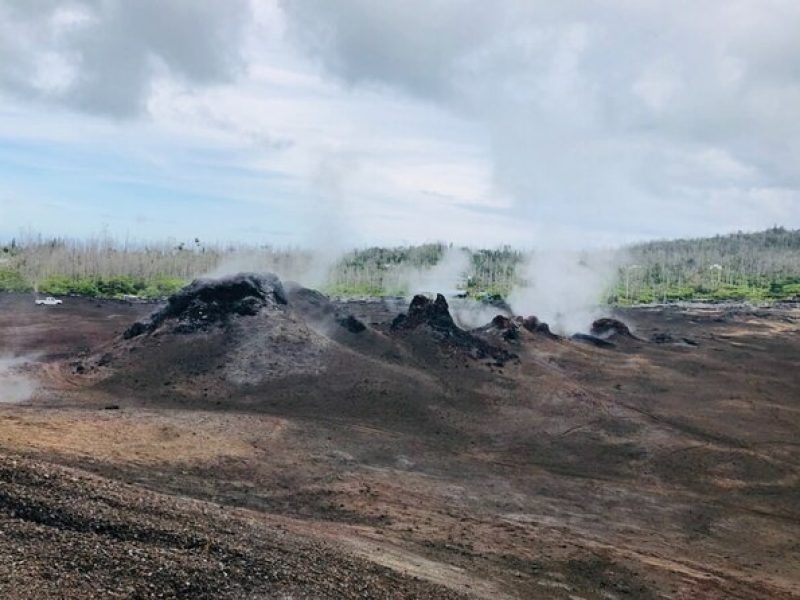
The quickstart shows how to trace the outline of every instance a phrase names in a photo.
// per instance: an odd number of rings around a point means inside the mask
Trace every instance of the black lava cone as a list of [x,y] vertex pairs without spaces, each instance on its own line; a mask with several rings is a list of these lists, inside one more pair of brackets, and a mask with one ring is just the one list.
[[398,315],[393,321],[391,327],[393,331],[413,330],[421,326],[429,328],[436,338],[447,345],[465,350],[477,358],[492,357],[499,365],[518,356],[505,350],[492,345],[482,339],[459,328],[455,323],[449,312],[449,306],[443,295],[437,294],[436,300],[432,301],[427,297],[420,295],[414,296],[410,304],[408,313]]
[[528,316],[522,322],[522,326],[531,333],[540,333],[552,339],[559,339],[558,335],[551,332],[548,324],[539,320],[536,316]]
[[436,300],[432,301],[424,295],[415,295],[410,304],[408,313],[399,315],[393,320],[392,329],[412,329],[422,324],[426,324],[436,331],[448,334],[456,330],[464,332],[458,328],[449,312],[449,306],[443,295],[437,294]]
[[177,321],[174,331],[178,333],[189,333],[206,328],[215,323],[226,322],[233,316],[254,316],[267,305],[285,305],[287,301],[283,287],[278,277],[273,274],[241,274],[218,279],[199,279],[169,298],[167,306],[155,313],[146,321],[134,323],[122,336],[127,339],[152,332],[168,319]]
[[593,322],[591,329],[591,334],[597,337],[605,339],[615,336],[634,338],[628,326],[619,320],[611,318],[601,318]]

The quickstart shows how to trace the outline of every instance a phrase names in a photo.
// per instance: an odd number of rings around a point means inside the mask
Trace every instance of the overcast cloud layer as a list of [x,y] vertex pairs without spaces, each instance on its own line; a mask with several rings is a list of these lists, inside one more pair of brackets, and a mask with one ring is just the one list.
[[790,0],[674,2],[415,0],[376,2],[369,0],[202,1],[182,0],[7,0],[0,4],[0,236],[28,227],[50,233],[84,234],[104,227],[139,238],[169,236],[302,243],[327,239],[338,244],[391,243],[444,239],[473,244],[600,245],[654,237],[698,235],[781,224],[800,228],[800,3]]

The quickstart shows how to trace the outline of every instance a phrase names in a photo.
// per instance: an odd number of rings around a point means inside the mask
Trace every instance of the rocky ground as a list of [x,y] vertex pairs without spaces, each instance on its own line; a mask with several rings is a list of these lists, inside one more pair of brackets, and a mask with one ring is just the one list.
[[167,307],[68,298],[60,307],[35,307],[28,296],[0,296],[0,357],[14,357],[0,382],[14,380],[14,403],[0,403],[0,588],[4,597],[348,597],[602,598],[800,598],[800,311],[794,308],[660,307],[620,311],[574,340],[555,337],[536,320],[503,317],[471,332],[458,327],[438,300],[397,303],[331,302],[310,290],[259,284],[261,292],[235,281],[209,296],[185,298]]
[[155,493],[77,471],[19,457],[0,455],[0,524],[0,586],[4,598],[250,598],[278,597],[283,598],[459,598],[457,593],[354,556],[348,556],[329,543],[301,537],[245,511]]

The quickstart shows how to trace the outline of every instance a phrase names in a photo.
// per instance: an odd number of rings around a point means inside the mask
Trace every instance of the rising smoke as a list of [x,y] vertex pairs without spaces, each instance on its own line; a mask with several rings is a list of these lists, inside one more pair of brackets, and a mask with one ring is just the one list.
[[276,252],[257,250],[238,251],[224,257],[216,267],[202,276],[208,278],[218,278],[246,272],[261,273],[269,272],[277,274],[284,282],[293,281],[312,288],[319,288],[329,282],[331,272],[340,257],[338,252],[317,250]]
[[452,296],[461,292],[471,268],[471,257],[469,252],[463,249],[447,247],[435,265],[428,267],[414,267],[404,266],[400,267],[386,278],[393,285],[395,289],[402,290],[408,295],[441,293],[447,296]]
[[517,315],[534,315],[548,323],[554,332],[565,335],[587,331],[591,323],[606,312],[603,302],[603,296],[613,284],[616,274],[619,256],[616,252],[608,251],[579,252],[569,251],[537,251],[530,253],[518,273],[519,285],[515,286],[508,298],[508,303]]

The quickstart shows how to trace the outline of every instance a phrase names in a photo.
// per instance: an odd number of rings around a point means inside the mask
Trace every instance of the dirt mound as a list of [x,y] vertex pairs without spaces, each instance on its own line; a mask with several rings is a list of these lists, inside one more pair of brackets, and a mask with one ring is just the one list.
[[163,391],[165,396],[176,397],[179,391],[185,395],[206,397],[236,387],[253,385],[290,376],[318,374],[324,370],[332,342],[290,306],[288,296],[281,281],[276,275],[247,273],[218,279],[199,279],[169,298],[167,305],[146,319],[133,324],[112,344],[74,368],[75,373],[112,375],[113,379],[142,390],[150,386]]
[[264,307],[288,304],[286,294],[278,277],[272,274],[241,274],[219,279],[198,279],[182,290],[169,298],[167,306],[155,313],[148,320],[136,322],[122,334],[125,339],[130,339],[146,333],[152,333],[168,322],[173,325],[171,329],[174,333],[190,333],[205,329],[215,324],[226,323],[234,316],[256,316]]
[[426,329],[440,342],[450,347],[465,351],[476,359],[493,358],[498,364],[502,364],[516,357],[516,355],[493,345],[477,336],[458,327],[450,314],[448,304],[443,295],[438,294],[433,302],[425,296],[417,295],[412,299],[407,313],[402,313],[393,320],[391,330],[395,332],[411,331],[421,329]]
[[636,339],[626,324],[619,320],[607,317],[595,320],[592,324],[590,333],[594,336],[603,339],[607,339],[615,337],[621,337],[625,338]]

